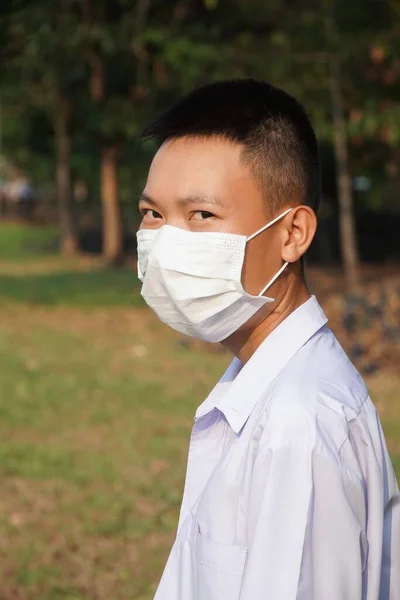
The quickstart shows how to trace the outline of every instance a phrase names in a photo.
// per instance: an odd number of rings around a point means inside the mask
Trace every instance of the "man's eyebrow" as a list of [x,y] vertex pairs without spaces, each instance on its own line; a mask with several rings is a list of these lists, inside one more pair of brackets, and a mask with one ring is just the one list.
[[191,204],[204,204],[217,205],[222,206],[223,204],[219,198],[209,195],[193,194],[178,200],[178,206],[185,207]]
[[154,200],[149,196],[145,193],[143,191],[140,195],[139,199],[139,203],[142,201],[154,206],[157,206],[157,202]]
[[[217,205],[222,206],[223,204],[219,198],[209,195],[193,194],[177,200],[177,204],[182,208],[192,204],[200,204]],[[157,207],[158,203],[146,193],[142,192],[139,198],[139,204],[141,201],[156,207]]]

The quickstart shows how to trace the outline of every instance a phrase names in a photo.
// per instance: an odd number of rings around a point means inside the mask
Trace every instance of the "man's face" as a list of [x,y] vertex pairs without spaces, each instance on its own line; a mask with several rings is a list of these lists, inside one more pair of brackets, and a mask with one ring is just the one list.
[[[216,138],[182,138],[165,143],[159,150],[152,161],[145,189],[140,200],[139,207],[143,216],[140,229],[156,229],[165,224],[196,232],[225,232],[249,236],[273,219],[278,214],[268,214],[261,191],[250,170],[240,160],[242,146]],[[284,242],[284,234],[283,219],[247,243],[245,261],[242,278],[242,284],[247,292],[257,295],[282,265],[282,246]],[[290,206],[281,208],[279,214]]]

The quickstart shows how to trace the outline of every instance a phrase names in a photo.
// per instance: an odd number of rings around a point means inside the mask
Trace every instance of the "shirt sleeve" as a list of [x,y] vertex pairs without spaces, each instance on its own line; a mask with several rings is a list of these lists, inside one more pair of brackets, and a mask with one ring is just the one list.
[[350,478],[334,460],[307,447],[293,442],[284,447],[263,452],[256,460],[250,501],[248,554],[241,592],[240,600],[363,600],[363,575],[366,559],[366,539],[364,534],[365,502],[362,486]]

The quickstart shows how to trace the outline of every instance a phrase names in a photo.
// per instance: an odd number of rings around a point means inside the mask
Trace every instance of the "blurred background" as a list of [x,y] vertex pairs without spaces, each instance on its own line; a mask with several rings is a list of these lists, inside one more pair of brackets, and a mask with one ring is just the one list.
[[364,376],[381,415],[395,467],[400,474],[400,278],[399,267],[400,195],[400,5],[398,0],[82,0],[11,0],[0,3],[0,360],[0,600],[151,600],[174,534],[181,497],[189,434],[195,407],[203,400],[231,359],[222,349],[185,339],[159,324],[141,300],[136,276],[135,233],[139,220],[136,206],[155,147],[140,142],[140,128],[181,95],[199,84],[222,78],[257,77],[289,90],[304,104],[318,132],[323,170],[323,200],[319,217],[319,231],[308,258],[307,273],[311,290],[318,295],[329,317],[331,326]]

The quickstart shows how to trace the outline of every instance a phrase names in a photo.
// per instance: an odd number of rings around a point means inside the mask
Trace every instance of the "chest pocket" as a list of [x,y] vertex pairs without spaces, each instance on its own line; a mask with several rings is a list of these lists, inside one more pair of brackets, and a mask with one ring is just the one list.
[[195,587],[196,591],[196,600],[239,600],[240,593],[247,554],[247,550],[244,546],[220,544],[202,535],[197,523],[197,530],[194,543],[196,560],[196,566],[197,574]]

